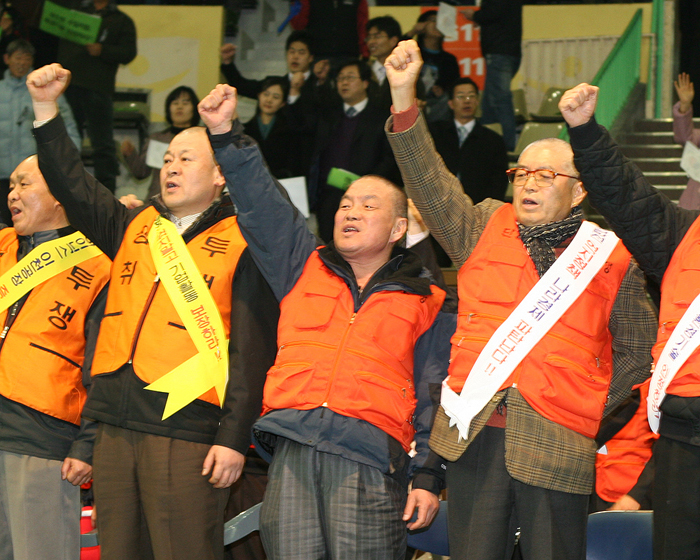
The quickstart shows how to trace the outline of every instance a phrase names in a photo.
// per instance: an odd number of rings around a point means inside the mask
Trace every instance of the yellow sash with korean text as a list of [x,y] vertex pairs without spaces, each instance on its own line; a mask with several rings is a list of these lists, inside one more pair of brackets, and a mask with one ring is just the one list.
[[36,287],[57,275],[103,253],[79,231],[70,235],[47,241],[35,248],[3,274],[0,278],[0,314],[29,292]]
[[183,239],[172,222],[160,216],[155,221],[148,234],[148,243],[158,276],[195,346],[198,353],[145,388],[149,390],[169,393],[162,418],[164,420],[189,404],[211,389],[215,389],[222,408],[228,379],[228,342],[220,312],[206,284]]

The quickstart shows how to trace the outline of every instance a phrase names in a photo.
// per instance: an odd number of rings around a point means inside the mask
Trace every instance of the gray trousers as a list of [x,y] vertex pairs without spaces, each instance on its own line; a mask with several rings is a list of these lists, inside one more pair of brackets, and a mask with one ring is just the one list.
[[0,450],[0,560],[78,560],[80,555],[80,489],[61,479],[62,461],[51,460],[8,452]]
[[335,455],[319,452],[313,448],[280,437],[268,473],[269,478],[260,518],[260,534],[269,560],[403,560],[406,549],[406,523],[401,520],[407,497],[407,489],[377,469]]

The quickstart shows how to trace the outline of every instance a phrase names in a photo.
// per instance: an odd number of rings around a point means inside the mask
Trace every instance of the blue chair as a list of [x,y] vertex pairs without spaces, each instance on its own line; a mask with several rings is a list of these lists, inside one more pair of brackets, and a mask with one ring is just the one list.
[[425,529],[409,532],[407,539],[407,545],[412,548],[422,551],[443,556],[449,556],[448,532],[447,521],[448,501],[441,501],[438,513],[429,527]]
[[[442,500],[437,516],[428,528],[409,533],[407,539],[407,545],[418,550],[445,556],[449,556],[447,529],[447,502]],[[229,544],[242,538],[252,532],[258,530],[261,504],[257,504],[229,521],[224,525],[224,543]]]
[[653,511],[604,511],[590,514],[588,518],[587,539],[587,560],[652,560],[652,533]]
[[260,510],[262,503],[259,503],[238,515],[224,524],[224,544],[227,545],[236,541],[259,529]]
[[[244,537],[253,532],[258,530],[259,524],[260,510],[262,503],[259,503],[238,515],[224,524],[224,545],[230,544]],[[81,548],[96,546],[98,545],[98,532],[95,530],[81,535]]]

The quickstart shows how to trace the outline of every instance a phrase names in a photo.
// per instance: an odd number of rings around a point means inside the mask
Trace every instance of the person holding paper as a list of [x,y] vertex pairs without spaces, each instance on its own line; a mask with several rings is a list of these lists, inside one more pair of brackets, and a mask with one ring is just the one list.
[[34,107],[39,164],[54,194],[63,204],[70,220],[113,260],[109,292],[92,368],[93,384],[84,415],[99,422],[94,459],[94,489],[103,559],[221,559],[223,555],[223,515],[230,485],[239,477],[250,442],[250,426],[260,413],[263,382],[276,353],[277,302],[255,265],[239,230],[233,204],[220,196],[226,182],[215,160],[203,128],[189,128],[171,140],[161,171],[161,195],[140,208],[128,210],[102,185],[85,171],[76,148],[68,141],[55,101],[70,80],[70,73],[56,63],[33,72],[27,80]]
[[[444,374],[447,358],[432,371],[417,365],[429,357],[432,342],[449,338],[449,323],[440,312],[446,292],[434,285],[416,254],[397,245],[407,229],[407,200],[399,188],[379,176],[366,176],[354,182],[342,196],[335,218],[333,241],[325,246],[307,229],[304,218],[291,204],[264,166],[258,146],[242,147],[232,121],[237,102],[235,89],[221,84],[200,102],[199,111],[239,213],[240,226],[257,263],[281,304],[277,361],[267,374],[262,415],[253,428],[261,450],[273,454],[266,493],[261,512],[261,538],[270,559],[347,557],[359,560],[403,559],[406,547],[406,530],[428,526],[437,511],[442,472],[437,457],[429,457],[426,441],[434,409],[429,395]],[[415,434],[417,456],[411,461],[408,455]],[[406,491],[412,476],[412,492]],[[416,521],[410,518],[417,508]]]
[[514,528],[521,527],[519,544],[524,559],[584,559],[588,496],[592,492],[596,448],[595,438],[602,416],[627,397],[632,386],[648,377],[655,316],[646,299],[642,274],[615,235],[583,220],[580,204],[587,195],[566,141],[545,139],[524,149],[516,167],[508,171],[514,190],[513,205],[488,198],[475,206],[435,151],[425,121],[416,106],[414,88],[421,69],[420,51],[414,41],[401,42],[385,63],[393,97],[393,114],[385,127],[407,189],[429,229],[458,267],[459,315],[449,370],[431,436],[431,449],[447,460],[447,484],[450,492],[449,527],[451,558],[508,558],[514,543]]
[[599,93],[598,87],[582,84],[563,94],[559,106],[568,126],[576,163],[586,183],[593,205],[602,213],[650,278],[662,285],[657,340],[652,352],[655,365],[651,380],[647,410],[650,426],[660,436],[654,448],[655,474],[653,497],[654,510],[654,558],[684,560],[700,556],[698,533],[700,526],[700,509],[696,490],[700,481],[700,442],[697,436],[700,425],[700,379],[697,366],[699,357],[697,327],[700,281],[696,264],[700,234],[699,211],[680,208],[651,185],[634,163],[623,155],[606,130],[597,124],[594,115]]
[[147,195],[147,199],[160,194],[160,169],[162,165],[162,155],[172,139],[186,128],[197,126],[199,122],[199,116],[196,109],[199,100],[194,90],[187,86],[179,86],[169,93],[165,102],[165,117],[170,126],[166,129],[150,135],[148,140],[144,144],[140,154],[130,140],[124,140],[121,145],[121,151],[127,166],[133,175],[138,179],[144,179],[150,175],[152,179]]
[[90,481],[92,474],[92,455],[96,424],[81,417],[90,383],[90,367],[104,302],[103,290],[109,279],[110,260],[88,240],[70,226],[63,207],[51,195],[34,155],[21,162],[10,176],[10,191],[6,202],[11,212],[14,227],[4,227],[0,232],[0,319],[3,329],[0,338],[0,557],[4,560],[78,560],[80,553],[80,485]]
[[[674,142],[683,145],[689,143],[697,148],[693,153],[698,153],[700,142],[700,130],[695,130],[693,122],[693,112],[694,86],[688,74],[681,72],[674,84],[679,100],[673,107],[673,122]],[[678,202],[679,207],[691,210],[700,210],[700,183],[696,178],[689,176],[688,183]],[[695,167],[700,169],[700,156],[694,156],[697,161]]]
[[97,16],[101,19],[95,42],[81,44],[65,39],[60,40],[57,60],[73,73],[72,82],[66,92],[66,98],[70,104],[82,135],[88,134],[92,146],[95,178],[114,193],[119,169],[113,133],[113,98],[118,67],[129,63],[137,56],[136,30],[133,20],[118,8],[115,0],[62,0],[61,4],[69,8]]

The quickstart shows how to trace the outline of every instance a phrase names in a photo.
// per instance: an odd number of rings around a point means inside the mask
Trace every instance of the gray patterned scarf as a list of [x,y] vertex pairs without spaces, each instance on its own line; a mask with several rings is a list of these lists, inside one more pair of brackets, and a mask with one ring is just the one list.
[[578,206],[573,208],[570,215],[563,220],[542,225],[526,226],[518,223],[520,236],[527,249],[529,254],[535,265],[539,276],[543,276],[556,260],[554,248],[559,246],[565,240],[575,235],[580,227],[583,217],[583,210]]

